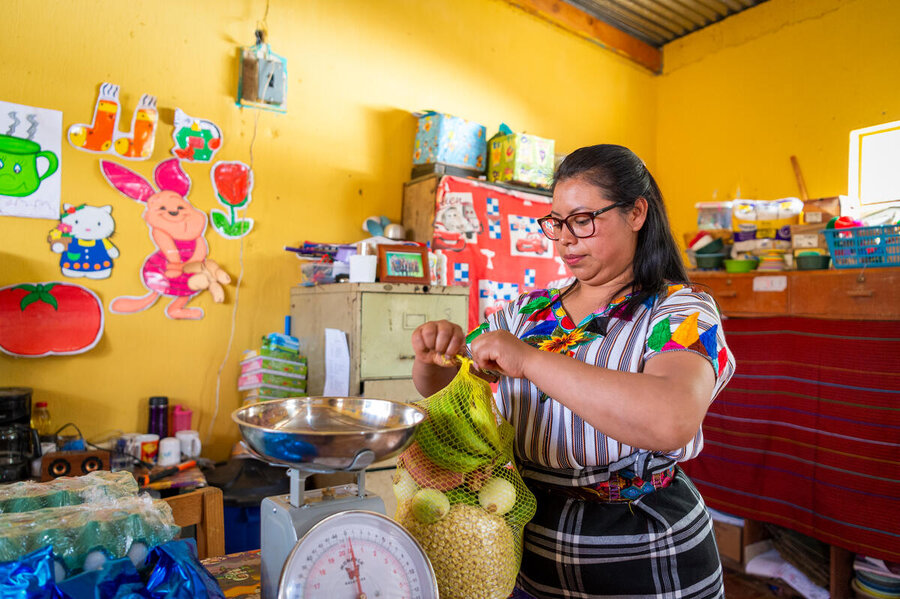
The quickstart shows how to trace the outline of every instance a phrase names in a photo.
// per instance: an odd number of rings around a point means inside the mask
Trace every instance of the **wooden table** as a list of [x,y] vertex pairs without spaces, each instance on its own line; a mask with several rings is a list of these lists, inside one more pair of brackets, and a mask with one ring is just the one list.
[[216,579],[222,589],[225,596],[230,599],[260,599],[260,550],[253,551],[243,552],[202,560],[202,563]]

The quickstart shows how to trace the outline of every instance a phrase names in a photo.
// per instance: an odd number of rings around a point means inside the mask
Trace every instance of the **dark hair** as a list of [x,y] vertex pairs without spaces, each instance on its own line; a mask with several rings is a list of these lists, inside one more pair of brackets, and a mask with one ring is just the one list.
[[619,205],[618,209],[624,213],[632,209],[638,198],[644,197],[648,206],[646,219],[638,234],[637,245],[633,262],[633,279],[616,292],[615,297],[629,288],[633,288],[633,295],[617,311],[629,316],[633,314],[636,308],[650,298],[663,293],[670,283],[690,283],[678,247],[671,231],[661,192],[656,182],[640,158],[629,149],[619,145],[601,144],[578,149],[567,156],[560,165],[555,176],[553,186],[569,179],[580,178],[601,189],[608,199]]

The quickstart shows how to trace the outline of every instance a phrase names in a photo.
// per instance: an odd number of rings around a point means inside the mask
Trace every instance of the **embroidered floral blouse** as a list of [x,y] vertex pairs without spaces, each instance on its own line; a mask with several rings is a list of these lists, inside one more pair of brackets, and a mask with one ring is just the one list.
[[[671,285],[665,294],[648,300],[630,318],[615,316],[615,310],[628,296],[619,298],[606,307],[575,324],[562,306],[559,289],[538,290],[521,296],[469,334],[467,343],[488,330],[506,330],[541,350],[562,353],[587,363],[628,372],[642,372],[647,361],[660,353],[672,351],[691,351],[708,360],[716,375],[716,383],[710,398],[711,402],[733,375],[734,359],[726,344],[719,313],[713,300],[708,294],[685,285]],[[516,455],[523,463],[523,475],[544,479],[538,472],[543,470],[551,480],[559,475],[574,477],[573,484],[586,484],[607,478],[607,471],[640,465],[639,471],[652,462],[658,465],[688,460],[699,454],[703,444],[702,428],[684,448],[665,454],[657,454],[621,443],[597,431],[562,404],[545,395],[527,379],[504,378],[499,382],[496,398],[498,408],[516,430]]]

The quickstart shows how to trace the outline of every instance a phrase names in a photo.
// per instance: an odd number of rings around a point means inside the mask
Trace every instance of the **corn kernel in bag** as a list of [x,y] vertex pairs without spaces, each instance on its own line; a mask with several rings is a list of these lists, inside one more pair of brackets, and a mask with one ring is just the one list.
[[394,518],[417,539],[431,560],[442,599],[505,599],[512,592],[521,561],[523,528],[534,515],[537,503],[518,472],[513,459],[513,427],[498,413],[489,384],[471,372],[471,360],[460,357],[461,365],[458,373],[448,386],[418,403],[429,415],[417,428],[413,443],[399,456],[393,489],[399,506]]

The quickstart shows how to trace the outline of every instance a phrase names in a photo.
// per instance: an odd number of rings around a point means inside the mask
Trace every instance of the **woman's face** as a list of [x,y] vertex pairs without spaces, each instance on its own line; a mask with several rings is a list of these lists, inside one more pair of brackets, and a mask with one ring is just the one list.
[[[647,205],[645,200],[639,199],[635,204],[634,208],[624,213],[618,207],[594,218],[594,235],[586,238],[576,238],[566,226],[562,227],[559,240],[554,242],[559,255],[577,279],[588,285],[602,285],[621,278],[630,279],[637,242],[638,233],[645,220]],[[592,212],[609,206],[614,202],[605,197],[603,191],[579,176],[556,184],[553,197],[551,216],[562,219],[579,212]]]

